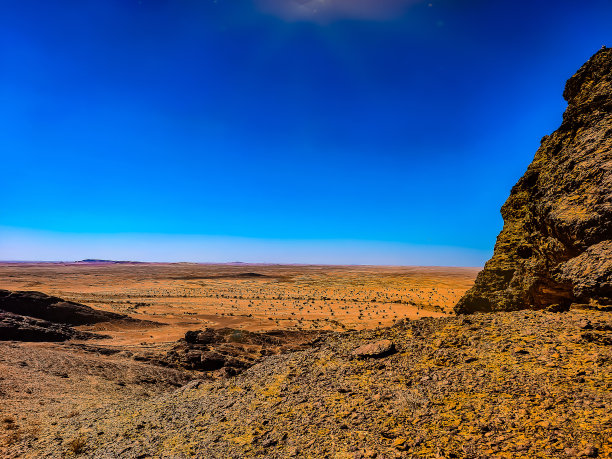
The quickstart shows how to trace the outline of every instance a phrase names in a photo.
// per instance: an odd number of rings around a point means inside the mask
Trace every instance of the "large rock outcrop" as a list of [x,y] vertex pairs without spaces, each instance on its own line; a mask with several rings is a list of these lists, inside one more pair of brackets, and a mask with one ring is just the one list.
[[104,338],[106,336],[85,332],[81,332],[70,326],[51,322],[44,320],[12,313],[0,310],[0,341],[8,341],[55,342],[73,339],[85,340],[86,339]]
[[55,323],[76,326],[93,324],[103,322],[122,320],[134,320],[125,315],[105,311],[97,310],[85,305],[65,300],[39,292],[31,291],[16,291],[0,290],[0,309],[12,313],[44,320]]
[[455,308],[456,313],[470,313],[480,311],[504,311],[530,308],[540,309],[553,305],[568,306],[573,303],[600,305],[612,305],[612,49],[603,47],[567,82],[563,95],[568,103],[561,126],[551,135],[544,137],[533,161],[524,175],[513,188],[501,211],[505,225],[497,240],[493,256],[478,275],[475,285],[459,302]]
[[83,339],[104,338],[108,336],[75,330],[74,326],[89,325],[105,322],[119,323],[129,326],[158,326],[162,324],[135,319],[125,315],[95,309],[85,305],[65,300],[39,292],[31,291],[10,291],[0,289],[0,341],[12,340],[21,341],[63,341],[71,339]]
[[204,330],[189,331],[185,334],[185,338],[178,341],[166,355],[160,359],[156,358],[150,359],[167,366],[192,370],[205,371],[223,370],[223,374],[230,376],[234,375],[262,360],[266,356],[274,355],[289,351],[306,350],[329,333],[323,331],[283,330],[276,330],[257,332],[227,328],[217,329],[208,328]]

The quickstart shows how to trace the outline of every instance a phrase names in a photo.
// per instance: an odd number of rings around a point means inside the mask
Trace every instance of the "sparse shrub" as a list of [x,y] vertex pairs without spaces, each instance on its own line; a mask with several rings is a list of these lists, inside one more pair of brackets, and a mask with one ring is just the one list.
[[228,341],[235,343],[241,343],[245,341],[245,339],[244,334],[240,331],[236,330],[229,336]]
[[2,420],[3,425],[5,430],[14,430],[18,429],[18,427],[13,418],[9,417],[4,417]]
[[86,441],[84,437],[80,436],[78,436],[72,440],[68,443],[68,447],[69,451],[76,455],[81,454],[85,451]]

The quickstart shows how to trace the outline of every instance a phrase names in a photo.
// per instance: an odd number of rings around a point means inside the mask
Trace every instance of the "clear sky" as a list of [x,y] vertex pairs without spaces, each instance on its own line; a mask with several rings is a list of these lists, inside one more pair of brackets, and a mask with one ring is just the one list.
[[502,224],[499,209],[531,160],[541,138],[558,127],[565,104],[561,95],[565,81],[603,45],[612,46],[612,1],[294,0],[3,0],[0,7],[0,260],[60,260],[104,258],[162,261],[210,261],[478,265],[487,260]]

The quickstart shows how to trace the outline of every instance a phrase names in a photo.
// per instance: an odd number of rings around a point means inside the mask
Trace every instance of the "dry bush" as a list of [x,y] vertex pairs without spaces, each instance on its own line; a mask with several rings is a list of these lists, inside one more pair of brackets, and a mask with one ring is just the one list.
[[69,451],[76,455],[83,453],[85,449],[86,443],[85,437],[79,436],[68,442],[68,447]]
[[2,419],[2,422],[5,430],[15,430],[18,428],[17,425],[12,417],[7,416]]

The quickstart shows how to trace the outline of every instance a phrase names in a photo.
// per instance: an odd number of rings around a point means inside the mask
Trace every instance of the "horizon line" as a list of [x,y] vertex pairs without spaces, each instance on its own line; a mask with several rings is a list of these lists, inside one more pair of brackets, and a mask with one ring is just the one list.
[[469,269],[483,268],[484,265],[442,265],[434,264],[430,265],[424,264],[378,264],[366,263],[362,264],[356,263],[349,263],[345,264],[339,263],[303,263],[297,262],[293,263],[287,262],[243,262],[239,261],[227,262],[206,261],[204,262],[182,261],[150,261],[128,260],[109,260],[89,261],[85,260],[0,260],[0,264],[104,264],[180,264],[203,265],[225,265],[268,266],[272,265],[281,266],[327,266],[332,267],[336,266],[341,267],[349,266],[370,267],[391,267],[414,268],[471,268]]

